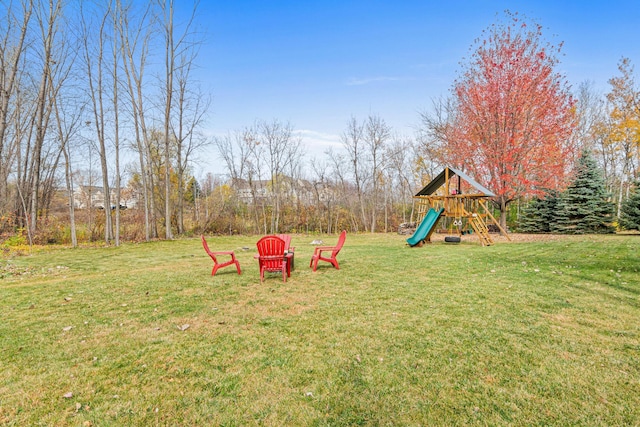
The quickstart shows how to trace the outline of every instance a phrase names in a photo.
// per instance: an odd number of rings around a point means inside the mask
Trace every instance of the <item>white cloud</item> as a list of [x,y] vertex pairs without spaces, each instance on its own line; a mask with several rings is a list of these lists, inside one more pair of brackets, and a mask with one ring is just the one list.
[[335,150],[339,150],[342,149],[342,144],[339,135],[320,132],[306,129],[307,130],[295,130],[293,134],[300,137],[308,155],[311,157],[323,158],[326,151],[331,148]]

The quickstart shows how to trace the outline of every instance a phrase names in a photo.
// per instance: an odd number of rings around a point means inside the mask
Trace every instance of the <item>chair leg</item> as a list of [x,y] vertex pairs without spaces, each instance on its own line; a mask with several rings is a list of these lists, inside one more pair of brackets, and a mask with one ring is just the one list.
[[235,263],[237,270],[238,274],[241,275],[241,270],[239,262],[236,259]]

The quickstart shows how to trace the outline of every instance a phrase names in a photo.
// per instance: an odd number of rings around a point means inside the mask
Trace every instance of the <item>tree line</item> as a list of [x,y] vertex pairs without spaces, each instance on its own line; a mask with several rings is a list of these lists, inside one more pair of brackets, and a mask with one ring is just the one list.
[[[177,19],[173,0],[144,2],[110,0],[98,2],[50,0],[22,0],[0,3],[0,21],[4,30],[0,44],[0,211],[4,230],[12,228],[24,231],[30,241],[46,228],[55,197],[60,188],[66,188],[70,239],[75,246],[77,238],[73,197],[74,189],[89,175],[99,175],[100,181],[84,183],[91,186],[100,184],[105,213],[102,230],[104,241],[120,244],[121,196],[124,172],[122,160],[126,155],[138,158],[132,167],[139,178],[143,213],[142,227],[146,239],[155,238],[162,232],[171,239],[174,227],[179,234],[184,232],[184,184],[193,153],[207,141],[202,134],[202,126],[210,99],[200,90],[192,75],[199,46],[202,40],[195,23],[196,2],[190,12]],[[86,173],[78,164],[92,168],[93,158],[98,159],[98,171]],[[171,200],[173,191],[178,193],[175,205]]]
[[[144,4],[118,0],[92,3],[24,0],[0,4],[1,21],[7,30],[0,41],[0,227],[3,237],[21,233],[30,241],[103,240],[117,245],[122,240],[147,240],[194,233],[264,233],[290,231],[394,231],[400,223],[415,221],[411,196],[448,165],[464,171],[498,195],[493,201],[502,225],[517,228],[526,205],[553,192],[559,194],[573,184],[580,169],[580,153],[588,152],[602,171],[605,198],[613,205],[613,223],[622,225],[627,201],[633,198],[640,165],[640,97],[631,60],[623,57],[605,95],[596,92],[592,83],[584,82],[575,92],[557,68],[562,45],[545,40],[541,25],[508,11],[504,19],[489,27],[473,44],[448,97],[434,100],[432,107],[418,116],[418,132],[403,136],[378,115],[345,118],[340,149],[327,150],[322,158],[309,158],[296,128],[287,121],[259,119],[226,135],[208,138],[203,135],[211,98],[200,89],[193,72],[204,36],[198,31],[197,3],[177,20],[173,0],[158,0]],[[198,151],[209,144],[216,148],[225,167],[225,176],[208,175],[198,181],[192,171]],[[100,189],[102,208],[77,209],[74,198],[79,186]],[[126,191],[136,193],[136,209],[126,209],[122,202]],[[123,165],[123,158],[136,160]]]

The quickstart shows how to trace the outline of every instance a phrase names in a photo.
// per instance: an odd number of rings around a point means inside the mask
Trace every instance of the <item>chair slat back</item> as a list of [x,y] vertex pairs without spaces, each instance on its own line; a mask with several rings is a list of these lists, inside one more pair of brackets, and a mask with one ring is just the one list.
[[284,260],[285,243],[283,239],[273,235],[262,237],[257,243],[257,247],[260,258],[260,262],[264,265],[267,270],[281,270]]
[[278,234],[277,237],[281,238],[285,242],[285,246],[284,250],[286,251],[289,250],[291,241],[291,235],[287,234]]
[[343,230],[340,235],[337,243],[332,252],[332,256],[335,257],[339,252],[343,246],[345,242],[346,238],[346,230]]
[[208,245],[205,239],[204,235],[201,235],[201,238],[204,249],[208,255],[212,258],[215,263],[217,263],[217,260],[214,253],[210,250]]

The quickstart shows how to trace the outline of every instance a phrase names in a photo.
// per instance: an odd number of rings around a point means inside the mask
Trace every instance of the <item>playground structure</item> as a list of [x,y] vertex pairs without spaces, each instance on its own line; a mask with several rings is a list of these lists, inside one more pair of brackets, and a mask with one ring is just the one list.
[[[491,213],[487,205],[487,199],[496,195],[461,171],[447,167],[434,179],[415,195],[417,216],[420,223],[415,232],[406,242],[411,246],[420,246],[425,242],[430,242],[433,231],[440,230],[456,237],[446,238],[445,241],[460,241],[460,236],[473,233],[477,235],[482,246],[488,246],[494,243],[489,233],[487,225],[489,221],[496,226],[499,231],[510,240],[506,232]],[[438,223],[442,223],[439,230]]]

